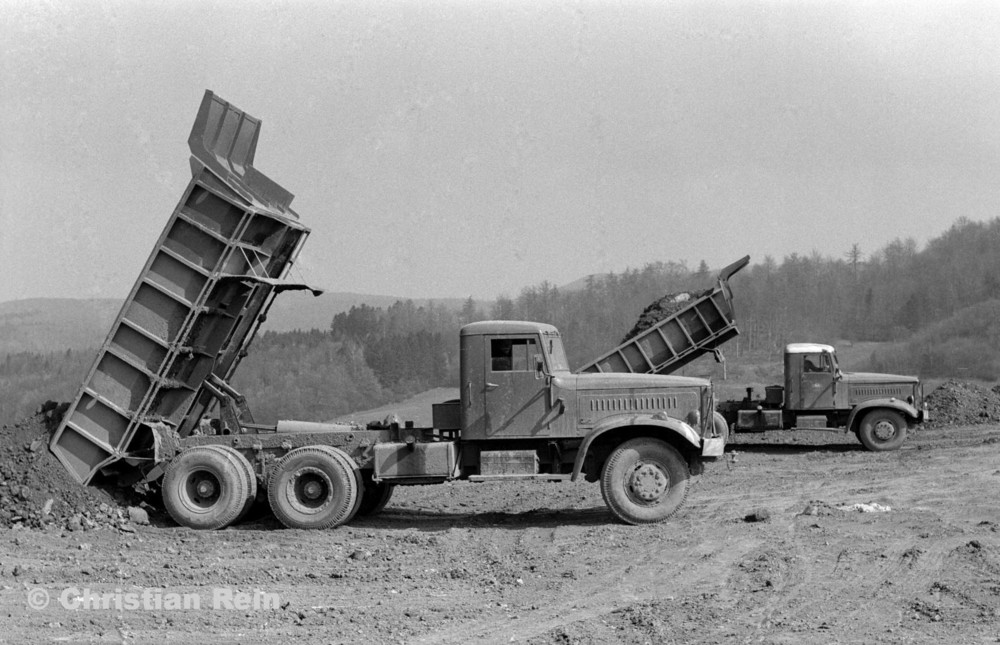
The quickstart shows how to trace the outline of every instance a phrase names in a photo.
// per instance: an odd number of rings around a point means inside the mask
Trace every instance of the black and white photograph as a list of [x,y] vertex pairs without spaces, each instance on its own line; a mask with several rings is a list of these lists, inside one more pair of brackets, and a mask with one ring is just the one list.
[[638,645],[745,643],[996,643],[1000,635],[1000,4],[987,0],[369,0],[0,0],[0,643],[210,643]]

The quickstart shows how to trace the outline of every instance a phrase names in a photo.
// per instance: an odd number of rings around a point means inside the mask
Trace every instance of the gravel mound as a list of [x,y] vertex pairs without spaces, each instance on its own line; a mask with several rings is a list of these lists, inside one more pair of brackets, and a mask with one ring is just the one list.
[[668,294],[648,305],[643,311],[635,325],[621,341],[623,343],[633,338],[644,331],[654,326],[660,321],[669,317],[688,305],[692,301],[711,293],[711,289],[700,292],[683,292]]
[[926,401],[931,414],[931,426],[955,425],[1000,424],[1000,385],[989,387],[952,379],[945,382],[926,396]]
[[[102,528],[130,529],[130,501],[134,503],[138,499],[131,499],[122,491],[78,484],[48,449],[49,438],[65,412],[67,405],[48,402],[39,408],[36,415],[0,429],[0,527],[44,528],[74,530],[87,530]],[[142,523],[143,510],[136,507],[132,514],[137,523]]]

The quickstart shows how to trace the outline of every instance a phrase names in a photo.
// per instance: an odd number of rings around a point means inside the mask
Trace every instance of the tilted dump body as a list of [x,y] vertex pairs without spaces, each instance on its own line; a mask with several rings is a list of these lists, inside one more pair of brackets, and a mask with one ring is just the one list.
[[[176,429],[181,437],[189,435],[221,392],[231,391],[226,384],[249,345],[276,292],[305,286],[283,281],[309,231],[289,207],[293,196],[252,167],[261,122],[206,91],[189,140],[193,176],[120,311],[81,388],[51,440],[50,449],[77,480],[87,484],[98,471],[122,459],[148,453],[154,440],[148,424],[161,422]],[[112,233],[105,242],[110,247],[117,243]]]
[[598,372],[622,372],[668,374],[691,362],[706,352],[713,351],[739,333],[735,320],[729,278],[749,263],[748,255],[721,270],[715,288],[700,297],[693,299],[683,308],[588,364],[578,369],[577,373]]

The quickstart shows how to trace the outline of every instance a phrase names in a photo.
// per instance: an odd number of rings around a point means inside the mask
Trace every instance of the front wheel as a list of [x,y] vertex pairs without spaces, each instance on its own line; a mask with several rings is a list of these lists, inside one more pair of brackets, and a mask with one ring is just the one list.
[[901,414],[893,410],[877,409],[867,413],[862,420],[858,432],[858,436],[862,444],[871,451],[888,451],[897,449],[904,443],[907,433],[907,423]]
[[605,463],[601,478],[601,491],[607,506],[618,519],[630,524],[647,524],[660,522],[669,518],[682,506],[687,494],[690,474],[687,463],[676,449],[662,440],[645,437],[625,441],[613,451]]

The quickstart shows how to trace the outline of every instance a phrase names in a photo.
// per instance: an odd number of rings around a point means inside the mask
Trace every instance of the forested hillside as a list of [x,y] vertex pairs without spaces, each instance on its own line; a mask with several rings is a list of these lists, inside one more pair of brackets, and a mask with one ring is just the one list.
[[930,241],[922,251],[912,239],[897,240],[867,256],[857,247],[838,258],[790,255],[779,265],[769,258],[763,258],[736,279],[745,334],[756,343],[792,334],[864,340],[897,341],[906,339],[915,331],[948,318],[960,310],[1000,296],[1000,218],[983,223],[960,220],[941,236]]
[[[849,367],[918,374],[925,377],[1000,379],[1000,218],[983,223],[960,220],[921,250],[913,239],[897,240],[880,249],[867,250],[860,244],[835,256],[793,254],[781,260],[752,257],[751,265],[732,279],[741,336],[723,349],[729,357],[772,357],[787,341],[881,342],[867,364]],[[503,296],[485,306],[469,299],[461,309],[434,302],[399,301],[389,307],[357,306],[335,316],[325,329],[302,332],[267,332],[255,341],[233,384],[245,394],[260,422],[286,418],[324,421],[356,410],[376,407],[432,387],[458,384],[458,330],[462,324],[488,318],[533,320],[555,324],[564,333],[571,366],[580,366],[619,342],[647,303],[669,292],[704,289],[713,285],[717,269],[668,261],[603,276],[591,276],[579,287],[562,290],[546,282],[525,288],[515,296]],[[47,398],[71,399],[92,358],[93,352],[0,354],[0,414],[5,422],[26,414]]]
[[0,355],[0,423],[5,424],[14,422],[34,412],[39,405],[47,400],[68,401],[74,396],[94,360],[96,354],[95,350],[69,350],[41,353],[21,352],[12,354]]

